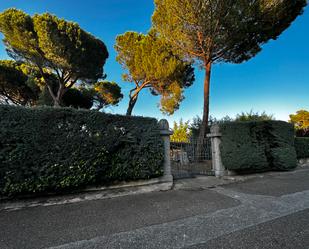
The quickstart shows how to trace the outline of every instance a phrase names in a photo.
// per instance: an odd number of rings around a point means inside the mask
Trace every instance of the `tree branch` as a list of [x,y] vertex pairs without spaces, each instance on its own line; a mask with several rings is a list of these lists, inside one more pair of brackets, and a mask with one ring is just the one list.
[[143,85],[141,85],[137,88],[135,88],[135,92],[133,96],[131,97],[134,98],[135,98],[143,88],[147,86],[147,84],[148,84],[152,81],[149,80],[147,81],[145,81],[141,84]]
[[69,83],[69,85],[65,86],[67,89],[71,88],[77,81],[78,80],[77,76],[74,80]]
[[53,91],[52,87],[49,83],[47,78],[45,77],[45,73],[44,73],[42,68],[37,64],[35,65],[37,66],[39,70],[41,75],[45,81],[46,84],[50,94],[53,100],[55,101],[57,100],[56,96]]

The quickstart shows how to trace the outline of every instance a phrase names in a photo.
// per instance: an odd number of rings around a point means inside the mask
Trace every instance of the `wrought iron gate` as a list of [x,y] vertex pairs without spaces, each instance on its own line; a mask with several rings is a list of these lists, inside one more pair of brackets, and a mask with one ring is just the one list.
[[172,173],[175,179],[191,177],[198,175],[214,175],[212,168],[212,163],[211,158],[212,154],[211,147],[211,142],[209,137],[202,142],[200,153],[197,152],[197,147],[198,143],[197,140],[193,140],[187,143],[179,142],[171,142],[171,159]]

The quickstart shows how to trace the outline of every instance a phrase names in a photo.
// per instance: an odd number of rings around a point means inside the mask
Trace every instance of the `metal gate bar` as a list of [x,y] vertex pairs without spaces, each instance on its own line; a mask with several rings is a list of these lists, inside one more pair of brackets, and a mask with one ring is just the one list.
[[193,177],[197,175],[214,175],[212,168],[212,163],[211,159],[212,155],[211,150],[211,142],[209,137],[202,142],[200,152],[202,153],[198,153],[197,149],[198,141],[196,140],[192,140],[186,143],[182,142],[171,142],[171,159],[172,173],[175,179]]

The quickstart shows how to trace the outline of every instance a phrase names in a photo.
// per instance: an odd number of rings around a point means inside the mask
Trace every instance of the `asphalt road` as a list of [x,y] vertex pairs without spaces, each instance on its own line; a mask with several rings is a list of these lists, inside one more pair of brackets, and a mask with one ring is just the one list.
[[74,241],[89,239],[99,236],[104,236],[137,229],[142,227],[165,223],[209,212],[214,212],[218,209],[223,208],[227,208],[239,205],[240,202],[229,197],[221,195],[209,190],[198,191],[179,191],[161,192],[131,196],[105,200],[101,200],[54,206],[29,208],[11,212],[0,212],[0,243],[3,243],[0,248],[21,249],[43,248],[68,243]]
[[299,212],[273,220],[235,232],[210,240],[205,243],[188,247],[185,249],[213,249],[211,248],[222,249],[230,248],[237,249],[248,249],[246,248],[255,249],[309,249],[309,227],[308,223],[309,219],[309,209]]
[[45,207],[28,208],[16,211],[0,211],[0,249],[25,249],[50,248],[64,249],[117,248],[122,249],[131,248],[186,248],[190,249],[211,248],[278,248],[309,249],[309,168],[292,172],[281,173],[213,189],[203,189],[181,190],[146,194],[70,204]]

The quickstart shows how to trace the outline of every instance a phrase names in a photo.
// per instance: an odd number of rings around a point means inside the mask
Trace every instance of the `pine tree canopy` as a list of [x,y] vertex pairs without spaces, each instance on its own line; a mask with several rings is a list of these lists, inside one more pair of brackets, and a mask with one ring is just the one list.
[[261,46],[271,39],[277,39],[280,34],[291,25],[291,24],[302,12],[307,3],[307,0],[155,0],[156,9],[153,18],[154,27],[169,41],[179,50],[187,56],[199,59],[203,62],[225,62],[240,63],[253,57],[261,50]]
[[178,108],[180,103],[183,99],[183,89],[191,86],[194,80],[194,71],[191,65],[191,62],[184,61],[180,56],[176,55],[170,45],[165,42],[165,40],[160,38],[155,31],[151,30],[149,34],[146,35],[135,32],[127,32],[124,34],[117,37],[115,49],[116,49],[118,53],[117,60],[127,72],[127,73],[123,75],[123,80],[134,83],[135,87],[131,90],[130,99],[135,102],[138,95],[141,90],[146,88],[150,89],[152,94],[161,96],[160,108],[164,113],[173,114]]
[[61,19],[48,13],[31,16],[17,9],[8,9],[0,14],[0,31],[4,36],[4,42],[8,52],[11,57],[18,61],[22,61],[37,67],[40,71],[42,78],[46,76],[43,69],[47,69],[57,76],[57,87],[55,93],[51,88],[51,84],[46,78],[46,82],[51,96],[56,105],[61,105],[61,100],[64,93],[78,81],[81,80],[90,83],[104,77],[103,67],[108,56],[108,52],[104,43],[90,34],[81,29],[78,24]]
[[33,105],[37,101],[38,97],[39,88],[33,83],[30,77],[24,73],[25,68],[24,65],[11,60],[0,60],[0,103],[13,104],[18,105],[22,105],[26,106]]

